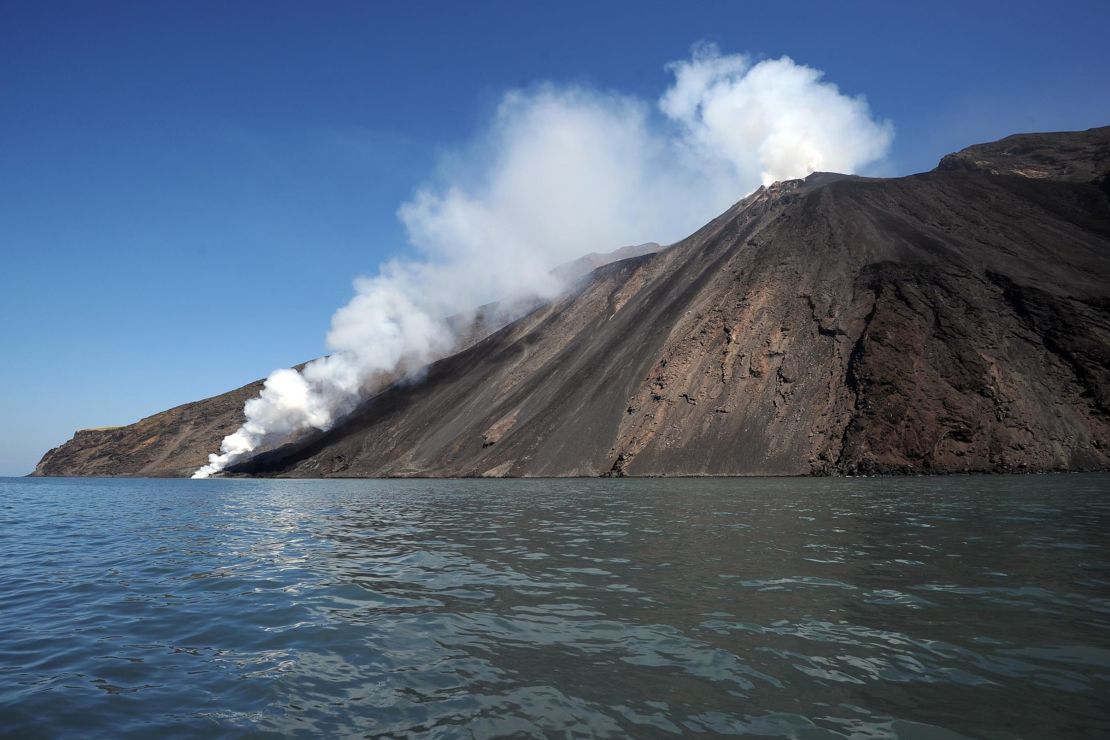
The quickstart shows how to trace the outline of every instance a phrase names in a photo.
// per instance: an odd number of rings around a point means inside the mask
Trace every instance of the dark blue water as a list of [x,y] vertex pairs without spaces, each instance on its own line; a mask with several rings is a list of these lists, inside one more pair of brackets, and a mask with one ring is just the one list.
[[744,734],[780,737],[1093,737],[1110,733],[1110,476],[1060,476],[996,478],[487,481],[157,481],[0,479],[0,733],[17,737],[354,736],[494,737],[498,736],[653,737]]

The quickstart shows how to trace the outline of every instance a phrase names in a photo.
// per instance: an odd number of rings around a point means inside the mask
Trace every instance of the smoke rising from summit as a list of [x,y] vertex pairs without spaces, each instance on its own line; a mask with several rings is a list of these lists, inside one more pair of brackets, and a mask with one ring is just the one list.
[[507,303],[530,298],[554,298],[563,288],[551,268],[584,254],[652,240],[667,244],[687,235],[761,184],[804,176],[817,170],[853,173],[885,157],[894,135],[891,123],[874,118],[864,98],[844,95],[818,71],[785,57],[755,62],[746,55],[721,55],[714,45],[697,45],[689,58],[665,66],[674,79],[656,104],[622,94],[583,87],[546,84],[506,93],[485,132],[445,163],[440,174],[398,209],[415,256],[386,262],[374,277],[356,279],[354,298],[334,314],[327,342],[331,354],[307,364],[302,370],[280,369],[269,375],[260,396],[245,404],[246,423],[222,441],[221,448],[193,477],[204,477],[313,430],[326,430],[356,407],[382,380],[410,373],[452,350],[453,338],[443,319],[497,299]]

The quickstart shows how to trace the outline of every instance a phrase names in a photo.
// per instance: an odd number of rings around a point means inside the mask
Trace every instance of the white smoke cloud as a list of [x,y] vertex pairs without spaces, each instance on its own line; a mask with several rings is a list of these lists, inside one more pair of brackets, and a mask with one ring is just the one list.
[[550,271],[555,266],[589,252],[652,240],[668,243],[690,233],[762,183],[801,177],[817,170],[853,173],[885,156],[894,134],[891,123],[874,119],[864,98],[845,96],[818,71],[785,58],[755,62],[745,55],[721,55],[713,45],[698,45],[689,59],[666,65],[675,78],[656,105],[617,93],[549,84],[506,94],[487,130],[438,182],[421,190],[397,212],[419,257],[385,263],[376,277],[356,280],[356,296],[333,316],[327,344],[332,353],[297,370],[279,369],[270,375],[259,397],[246,403],[246,421],[193,477],[204,477],[312,430],[326,430],[356,407],[381,378],[415,370],[451,350],[452,338],[442,319],[490,301],[554,297],[563,287]]
[[822,81],[823,73],[784,57],[754,64],[744,55],[721,56],[712,44],[695,47],[692,59],[667,65],[676,78],[659,103],[664,114],[682,127],[682,146],[703,165],[727,163],[737,181],[748,180],[757,172],[763,184],[805,176],[814,171],[852,172],[885,156],[894,135],[890,122],[873,120],[865,98],[843,96],[835,84]]

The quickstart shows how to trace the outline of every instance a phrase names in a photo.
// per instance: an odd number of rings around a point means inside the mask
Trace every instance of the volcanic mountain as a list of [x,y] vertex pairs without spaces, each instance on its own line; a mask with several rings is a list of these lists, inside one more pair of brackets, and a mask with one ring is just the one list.
[[[388,385],[332,430],[247,460],[229,473],[293,477],[699,475],[917,473],[1107,469],[1110,465],[1110,126],[1081,132],[1019,135],[947,155],[934,171],[890,180],[822,173],[761,188],[683,241],[663,250],[599,266],[561,297],[430,366],[420,382]],[[242,401],[258,391],[258,383],[111,430],[86,430],[42,458],[35,475],[182,475],[190,472],[242,421]]]

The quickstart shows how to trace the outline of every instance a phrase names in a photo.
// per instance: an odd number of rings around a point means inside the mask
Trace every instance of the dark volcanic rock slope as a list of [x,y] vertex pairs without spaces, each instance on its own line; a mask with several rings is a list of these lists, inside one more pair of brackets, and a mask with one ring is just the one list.
[[1076,134],[1021,137],[1023,157],[1034,143],[1037,175],[1005,170],[1006,146],[987,145],[989,157],[965,150],[962,164],[907,178],[874,180],[820,174],[760,190],[686,240],[664,252],[603,267],[582,290],[515,323],[470,349],[434,365],[422,384],[387,389],[343,425],[299,448],[278,451],[240,467],[240,472],[300,476],[497,475],[690,475],[988,471],[1105,468],[1110,460],[1110,202],[1100,184],[1110,128]]
[[693,475],[991,471],[1107,468],[1110,464],[1110,198],[1105,190],[1110,127],[1073,134],[1027,135],[964,150],[930,173],[884,181],[822,174],[761,189],[684,241],[662,252],[603,266],[573,294],[535,311],[470,348],[434,364],[421,384],[392,386],[373,398],[341,426],[310,441],[261,456],[235,470],[241,473],[298,476],[516,475]]
[[[217,451],[223,438],[238,428],[245,420],[244,403],[261,392],[262,384],[260,380],[223,394],[170,409],[125,426],[78,430],[72,439],[44,454],[32,476],[187,476],[207,462],[209,453]],[[503,306],[495,303],[480,307],[471,313],[448,317],[447,322],[456,336],[455,347],[470,347],[539,303],[534,301],[530,304]],[[631,256],[643,255],[661,249],[657,243],[623,247],[607,254],[593,253],[555,268],[553,272],[568,283],[580,281],[598,266]],[[375,382],[389,382],[387,377]]]

